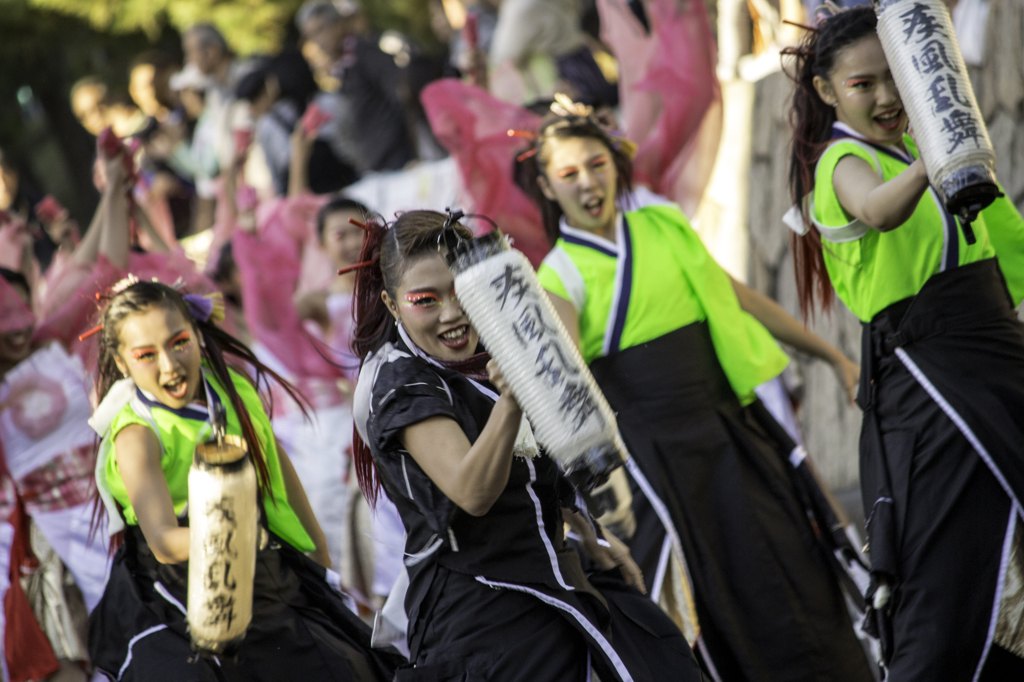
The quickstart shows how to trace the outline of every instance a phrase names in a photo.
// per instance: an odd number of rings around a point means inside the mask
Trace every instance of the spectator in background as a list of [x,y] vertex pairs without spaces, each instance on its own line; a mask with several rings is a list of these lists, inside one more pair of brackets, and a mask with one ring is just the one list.
[[15,213],[26,219],[34,219],[34,206],[44,197],[40,193],[22,182],[21,174],[11,158],[0,148],[0,210]]
[[207,113],[207,91],[212,89],[212,81],[193,64],[189,64],[181,71],[170,78],[169,85],[181,103],[183,129],[175,131],[173,126],[168,127],[175,144],[184,143],[185,147],[181,149],[175,149],[175,154],[183,154],[182,161],[187,168],[190,176],[196,178],[205,178],[208,184],[217,174],[219,168],[216,153],[216,126],[207,121],[207,116],[214,116]]
[[[233,126],[244,119],[247,114],[234,106],[234,91],[247,68],[246,64],[235,59],[223,35],[213,25],[201,23],[193,26],[183,34],[182,43],[186,66],[176,77],[179,92],[185,89],[201,90],[204,94],[202,114],[193,133],[192,148],[196,171],[196,189],[198,197],[194,231],[199,232],[211,226],[214,222],[215,188],[213,181],[230,164],[235,152],[232,131]],[[183,92],[183,104],[188,105]]]
[[201,23],[193,26],[184,33],[182,40],[182,48],[185,55],[186,65],[191,64],[195,65],[203,75],[212,79],[215,90],[226,102],[231,100],[233,90],[246,68],[244,62],[237,61],[220,31],[210,24]]
[[79,80],[73,85],[70,95],[72,110],[81,124],[90,134],[97,136],[106,127],[103,102],[108,88],[97,76],[88,76]]
[[81,124],[90,134],[97,136],[106,127],[112,127],[117,135],[123,137],[136,132],[144,123],[144,117],[126,93],[115,93],[97,76],[87,76],[76,82],[72,87],[70,95],[72,109]]
[[300,52],[291,48],[268,60],[241,79],[236,90],[237,99],[249,102],[251,115],[256,119],[255,138],[262,150],[277,194],[284,197],[288,192],[289,170],[292,153],[293,135],[306,135],[311,137],[307,169],[309,186],[314,193],[321,194],[336,191],[356,180],[357,174],[352,164],[339,158],[326,141],[317,138],[317,133],[298,129],[301,117],[318,91],[311,69]]
[[0,214],[5,213],[13,214],[26,223],[33,241],[32,248],[33,254],[39,263],[40,272],[48,268],[61,241],[62,229],[52,238],[36,216],[36,207],[44,198],[41,192],[23,179],[20,171],[11,158],[0,148]]
[[136,104],[145,115],[163,122],[179,105],[176,93],[170,86],[170,77],[180,70],[180,64],[169,55],[156,50],[143,53],[133,61],[129,75],[129,93]]
[[[618,101],[617,85],[609,82],[594,58],[588,39],[582,28],[583,7],[580,0],[500,0],[498,19],[490,48],[489,61],[492,68],[506,67],[510,63],[522,75],[526,91],[525,102],[551,97],[556,91],[570,90],[574,99],[592,105],[616,105]],[[509,95],[500,91],[495,93],[499,98],[508,99]]]
[[39,228],[33,231],[33,254],[39,264],[40,271],[45,273],[61,251],[66,258],[73,253],[80,240],[80,230],[76,221],[71,219],[67,210],[51,195],[48,195],[35,205],[34,210]]
[[[485,56],[489,54],[498,21],[498,14],[501,4],[501,0],[477,0],[473,2],[467,2],[465,8],[466,20],[474,16],[477,26],[477,47]],[[464,26],[453,34],[449,43],[451,64],[464,73],[469,73],[473,67],[473,56],[466,41],[465,30]],[[450,22],[456,17],[449,17]]]
[[401,82],[399,69],[392,57],[381,50],[376,40],[367,34],[364,20],[358,6],[351,2],[346,3],[344,15],[332,2],[314,0],[302,6],[296,17],[296,23],[304,40],[317,46],[315,52],[325,61],[329,74],[340,82],[339,90],[317,101],[332,117],[324,132],[333,138],[332,144],[340,156],[354,158],[359,172],[395,170],[402,168],[414,158],[408,121],[399,94]]
[[[184,107],[178,90],[172,88],[171,83],[182,65],[172,56],[156,49],[142,53],[134,59],[129,74],[129,92],[140,109],[149,117],[147,123],[136,135],[143,147],[140,165],[141,175],[153,200],[166,206],[176,239],[188,235],[192,227],[192,210],[195,197],[194,177],[195,173],[190,147],[182,142],[191,138],[191,129],[205,107],[204,93],[185,89],[189,107]],[[191,111],[192,125],[187,109]]]

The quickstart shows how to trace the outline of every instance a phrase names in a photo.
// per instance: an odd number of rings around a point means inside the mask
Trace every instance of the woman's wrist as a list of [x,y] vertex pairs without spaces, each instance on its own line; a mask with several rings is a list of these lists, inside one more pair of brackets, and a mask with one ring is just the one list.
[[923,158],[918,158],[913,161],[911,165],[912,167],[916,166],[915,171],[918,178],[927,178],[927,169],[924,163]]
[[838,348],[828,343],[828,349],[827,354],[824,358],[828,363],[834,367],[841,367],[848,359]]
[[501,406],[502,410],[507,411],[509,417],[513,419],[517,422],[522,419],[522,409],[509,390],[500,395],[495,407]]

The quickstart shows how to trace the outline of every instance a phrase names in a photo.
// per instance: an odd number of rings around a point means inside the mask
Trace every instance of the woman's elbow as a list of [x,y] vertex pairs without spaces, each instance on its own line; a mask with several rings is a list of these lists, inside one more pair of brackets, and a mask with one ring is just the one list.
[[892,231],[901,225],[906,221],[885,220],[878,220],[868,224],[875,230],[882,233],[886,233]]
[[485,495],[479,494],[474,494],[466,496],[455,502],[458,507],[472,516],[477,517],[481,517],[487,514],[493,506],[496,501],[498,496]]
[[152,553],[159,563],[164,564],[176,564],[184,562],[188,560],[187,554],[182,557],[175,556],[173,552],[155,546],[151,546]]
[[891,231],[899,227],[907,221],[911,217],[913,210],[896,213],[889,211],[872,212],[865,210],[863,222],[877,231],[883,233]]
[[[147,536],[147,542],[153,554],[157,561],[163,564],[176,564],[188,561],[189,557],[189,537],[177,537],[161,535],[151,540]],[[179,530],[189,530],[187,528]]]

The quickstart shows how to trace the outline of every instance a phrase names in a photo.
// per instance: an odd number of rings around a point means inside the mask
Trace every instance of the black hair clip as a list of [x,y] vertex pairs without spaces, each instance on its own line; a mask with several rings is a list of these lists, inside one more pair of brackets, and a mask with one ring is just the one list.
[[446,207],[445,211],[447,215],[447,217],[438,236],[437,248],[440,253],[442,244],[447,248],[449,255],[453,253],[463,240],[454,227],[466,214],[462,211]]

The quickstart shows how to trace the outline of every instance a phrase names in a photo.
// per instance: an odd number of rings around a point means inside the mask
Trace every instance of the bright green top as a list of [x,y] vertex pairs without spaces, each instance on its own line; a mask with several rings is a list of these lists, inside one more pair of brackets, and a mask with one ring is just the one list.
[[[1024,298],[1024,221],[1009,200],[1001,197],[980,213],[972,227],[977,239],[974,245],[967,244],[957,219],[945,211],[936,192],[930,188],[924,195],[909,220],[895,229],[884,233],[866,226],[843,209],[835,193],[832,178],[836,165],[843,156],[853,155],[866,160],[884,182],[890,180],[910,165],[893,154],[907,157],[901,150],[872,146],[858,140],[840,139],[828,148],[817,164],[811,214],[822,236],[825,264],[837,295],[860,320],[868,322],[879,312],[894,303],[917,294],[932,275],[950,268],[997,256],[1016,305]],[[914,160],[920,155],[912,139],[904,135],[904,144]],[[830,234],[827,228],[841,228],[842,234]]]
[[[658,203],[625,213],[618,221],[618,244],[562,224],[562,235],[537,272],[544,289],[571,302],[578,313],[581,353],[588,363],[600,357],[648,342],[690,324],[706,320],[717,355],[735,393],[746,404],[754,399],[753,388],[779,375],[789,360],[767,330],[755,319],[741,309],[729,277],[709,253],[678,207],[669,203]],[[615,320],[625,314],[618,331]],[[626,270],[632,271],[626,287]]]
[[[114,418],[104,438],[112,445],[117,434],[128,425],[139,424],[155,430],[163,450],[161,464],[170,492],[176,516],[184,513],[188,500],[188,476],[196,446],[209,437],[210,428],[206,416],[193,410],[173,410],[153,401],[145,403],[137,397],[123,407]],[[243,376],[232,371],[234,385],[248,412],[259,441],[270,477],[270,483],[274,499],[264,496],[264,506],[270,530],[302,552],[314,551],[315,546],[289,503],[274,434],[260,398],[252,383]],[[127,524],[138,525],[138,519],[132,507],[111,446],[107,460],[101,464],[106,485],[123,512]],[[203,372],[227,412],[227,435],[242,435],[239,419],[223,386],[210,371]]]

